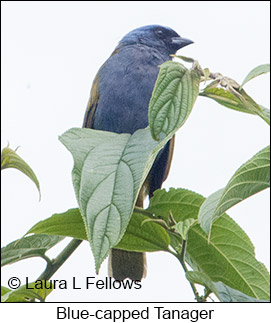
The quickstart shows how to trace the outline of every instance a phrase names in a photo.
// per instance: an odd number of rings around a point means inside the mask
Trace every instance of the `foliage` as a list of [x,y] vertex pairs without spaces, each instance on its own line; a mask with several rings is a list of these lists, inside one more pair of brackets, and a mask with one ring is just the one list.
[[[257,103],[242,89],[246,83],[258,75],[268,72],[270,68],[268,64],[261,65],[250,72],[240,86],[236,81],[200,67],[197,61],[190,58],[178,57],[194,65],[189,69],[180,63],[171,61],[162,64],[149,105],[149,127],[137,131],[133,134],[119,134],[89,129],[73,128],[65,132],[59,139],[72,154],[74,161],[72,177],[79,208],[70,209],[63,213],[54,215],[35,224],[22,238],[11,243],[2,249],[2,266],[24,259],[38,256],[46,260],[47,266],[41,277],[46,282],[78,246],[81,240],[89,240],[95,260],[97,272],[112,247],[125,250],[143,252],[165,251],[170,253],[179,260],[194,293],[197,301],[205,301],[212,292],[223,302],[255,302],[269,300],[270,276],[264,265],[255,258],[254,247],[248,236],[232,218],[225,213],[229,208],[260,191],[270,186],[270,147],[263,148],[241,166],[226,185],[206,198],[199,194],[182,188],[166,190],[156,190],[146,210],[135,206],[140,189],[158,153],[188,118],[199,95],[215,100],[222,106],[242,112],[260,116],[266,123],[270,125],[270,111]],[[43,301],[53,288],[34,289],[30,291],[23,286],[14,291],[2,286],[2,301]],[[30,177],[39,189],[39,184],[33,171],[14,151],[7,147],[2,151],[1,168],[15,167]],[[44,254],[65,237],[75,238],[54,261],[50,259]],[[200,297],[195,284],[204,285],[206,293]],[[200,90],[200,83],[210,81],[205,88]]]
[[7,147],[6,147],[2,150],[1,157],[1,170],[9,168],[13,168],[17,169],[23,173],[31,179],[35,184],[40,194],[40,187],[39,182],[34,172],[31,168],[16,152],[18,148],[14,150],[10,149],[8,145]]

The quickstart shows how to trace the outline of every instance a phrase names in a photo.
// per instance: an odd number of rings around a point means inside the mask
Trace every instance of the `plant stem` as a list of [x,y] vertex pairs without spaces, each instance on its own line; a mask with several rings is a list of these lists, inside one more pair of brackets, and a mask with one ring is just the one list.
[[206,302],[208,297],[214,302],[214,300],[210,297],[210,293],[211,295],[212,291],[206,287],[205,288],[205,292],[203,297],[203,301]]
[[[174,254],[177,258],[181,264],[183,268],[185,273],[189,272],[188,271],[185,261],[185,256],[187,244],[187,240],[183,240],[182,244],[182,248],[180,253]],[[198,302],[202,302],[202,296],[201,298],[194,284],[189,281],[190,284],[194,294],[197,301]]]
[[82,241],[83,240],[73,239],[63,250],[56,258],[50,261],[49,262],[46,258],[47,264],[47,265],[43,273],[39,276],[37,280],[49,280],[52,276],[61,266],[71,255],[81,243]]
[[[179,253],[169,252],[172,253],[178,259],[181,264],[183,268],[185,273],[189,272],[188,271],[185,261],[185,256],[187,244],[187,240],[182,240],[182,245],[181,252]],[[134,213],[137,213],[142,214],[151,218],[154,218],[153,214],[147,211],[142,208],[135,206],[134,211]],[[199,294],[194,284],[190,282],[189,282],[193,291],[194,294],[197,301],[197,302],[201,302],[204,300],[203,299]],[[179,234],[178,234],[173,230],[166,229],[170,231],[170,233],[174,235],[178,238],[180,238]]]
[[153,214],[140,207],[136,206],[135,206],[133,211],[134,213],[138,213],[149,217],[152,218],[154,218]]

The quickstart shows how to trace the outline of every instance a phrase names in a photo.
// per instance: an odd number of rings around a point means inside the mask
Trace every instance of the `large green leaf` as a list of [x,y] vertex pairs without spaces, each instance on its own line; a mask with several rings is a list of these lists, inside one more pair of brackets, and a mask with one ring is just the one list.
[[[134,213],[132,216],[125,233],[120,242],[119,242],[115,248],[142,252],[147,251],[149,252],[163,250],[167,251],[170,241],[169,237],[165,229],[153,222],[141,223],[147,219],[147,217],[138,213]],[[78,208],[74,209],[71,209],[66,212],[59,214],[55,214],[49,218],[39,222],[30,229],[28,233],[40,234],[45,233],[54,235],[67,236],[83,240],[87,240],[83,219]]]
[[198,216],[201,226],[207,234],[210,230],[213,222],[231,207],[258,192],[269,187],[270,187],[270,147],[268,146],[259,152],[239,168],[232,177],[225,188],[218,191],[209,196],[202,205]]
[[146,177],[158,152],[164,145],[168,139],[166,138],[158,143],[152,139],[148,128],[136,131],[133,135],[127,134],[119,134],[89,129],[83,129],[79,128],[69,130],[60,137],[60,141],[65,145],[72,154],[74,159],[73,178],[73,182],[82,216],[84,221],[88,238],[94,255],[97,271],[111,248],[118,244],[122,237],[129,222],[140,188]]
[[181,64],[176,62],[169,61],[161,64],[159,73],[149,105],[149,121],[151,133],[154,139],[157,141],[162,133],[169,134],[182,126],[188,117],[191,111],[199,92],[200,74],[198,70],[194,69],[189,70]]
[[15,151],[9,148],[10,147],[6,147],[2,150],[1,157],[1,170],[8,168],[16,168],[30,178],[35,184],[40,194],[40,187],[39,182],[35,174],[28,164],[17,154],[16,149]]
[[127,227],[140,189],[151,168],[157,154],[166,143],[173,136],[173,132],[158,142],[154,141],[148,128],[137,130],[133,135],[127,134],[119,134],[108,132],[89,129],[74,128],[69,130],[60,137],[60,141],[65,145],[72,154],[74,159],[74,167],[72,172],[73,182],[78,202],[85,226],[87,235],[94,255],[97,273],[102,262],[108,254],[110,249],[118,244],[122,237]]
[[[188,238],[186,260],[193,269],[204,273],[214,282],[220,281],[229,286],[257,299],[268,299],[270,282],[269,274],[264,265],[255,259],[254,251],[254,247],[249,238],[246,234],[228,215],[224,214],[213,224],[211,236],[209,242],[207,235],[198,224],[191,227],[188,233]],[[183,189],[171,189],[167,192],[164,190],[157,190],[150,202],[148,211],[163,218],[166,222],[171,214],[177,222],[190,218],[197,218],[200,207],[205,199],[199,194]],[[174,248],[175,244],[171,243]]]
[[218,297],[220,301],[225,302],[263,302],[263,301],[267,302],[269,300],[260,300],[247,295],[237,290],[232,288],[221,282],[215,282],[211,281],[209,277],[205,274],[201,272],[195,271],[191,271],[186,273],[186,276],[189,281],[193,283],[200,284],[206,287],[211,291]]
[[265,73],[271,72],[270,71],[270,64],[264,64],[260,65],[251,70],[245,78],[240,87],[240,89],[249,81],[254,78]]
[[195,270],[199,270],[205,273],[215,282],[219,281],[252,297],[260,299],[267,299],[271,296],[269,295],[270,287],[270,277],[268,272],[262,263],[256,260],[254,252],[254,248],[248,237],[236,223],[226,215],[222,215],[213,225],[210,241],[199,225],[193,227],[189,232],[188,244],[187,251],[193,262],[197,264],[197,267],[191,266]]
[[1,266],[17,262],[17,261],[32,257],[38,257],[36,256],[43,257],[45,252],[51,248],[63,239],[63,237],[55,236],[44,234],[39,234],[27,237],[24,237],[9,244],[1,249]]

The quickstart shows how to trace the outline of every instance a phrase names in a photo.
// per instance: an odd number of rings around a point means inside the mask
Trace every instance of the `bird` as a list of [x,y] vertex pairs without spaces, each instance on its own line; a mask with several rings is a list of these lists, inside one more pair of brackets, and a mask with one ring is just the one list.
[[[172,29],[168,27],[159,25],[147,25],[133,30],[126,34],[120,41],[110,56],[100,68],[94,78],[83,122],[83,127],[117,133],[126,133],[133,134],[136,130],[148,127],[148,106],[159,71],[159,66],[166,61],[172,60],[172,56],[181,48],[193,43],[190,39],[184,38]],[[127,278],[133,281],[141,281],[146,275],[146,257],[145,253],[121,250],[112,248],[110,252],[109,261],[109,276],[121,281]],[[144,200],[147,196],[152,197],[155,190],[160,188],[168,175],[174,148],[174,136],[158,154],[137,198],[136,205],[142,208]]]

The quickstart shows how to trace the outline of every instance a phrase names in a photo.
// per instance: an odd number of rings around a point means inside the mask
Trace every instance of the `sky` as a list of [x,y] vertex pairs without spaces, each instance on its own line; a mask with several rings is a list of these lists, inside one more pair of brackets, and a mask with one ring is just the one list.
[[[1,140],[2,148],[8,144],[14,149],[19,146],[18,153],[35,171],[41,185],[41,202],[34,184],[17,170],[9,169],[2,172],[2,246],[23,236],[35,223],[56,213],[60,213],[77,206],[71,179],[73,163],[71,155],[59,141],[57,137],[71,127],[81,127],[93,79],[99,68],[112,52],[121,38],[132,29],[145,25],[154,24],[169,26],[182,36],[193,40],[194,44],[179,50],[179,54],[197,59],[201,66],[230,77],[241,83],[249,71],[258,65],[268,63],[270,58],[270,28],[269,1],[203,1],[161,1],[155,2],[109,1],[20,2],[2,2],[1,37],[2,58],[1,89]],[[163,187],[187,188],[206,196],[225,186],[237,168],[269,143],[269,127],[261,118],[227,109],[206,98],[199,97],[187,122],[177,133],[174,156],[169,177]],[[148,274],[140,290],[123,291],[119,290],[76,290],[68,292],[64,290],[54,291],[46,300],[55,301],[193,301],[194,297],[189,284],[178,262],[172,255],[162,252],[147,254]],[[270,269],[270,245],[269,190],[265,190],[230,209],[228,213],[247,233],[255,246],[256,257]],[[88,242],[84,242],[52,278],[70,280],[75,275],[81,284],[88,275],[103,280],[107,274],[107,260],[103,263],[98,278],[95,273],[94,262]],[[2,271],[2,284],[6,285],[8,278],[14,276],[35,280],[44,269],[45,263],[43,259],[33,258],[4,267]],[[263,75],[248,83],[244,89],[260,104],[269,108],[270,92],[269,75]],[[55,257],[67,243],[67,239],[48,252],[48,256]]]

